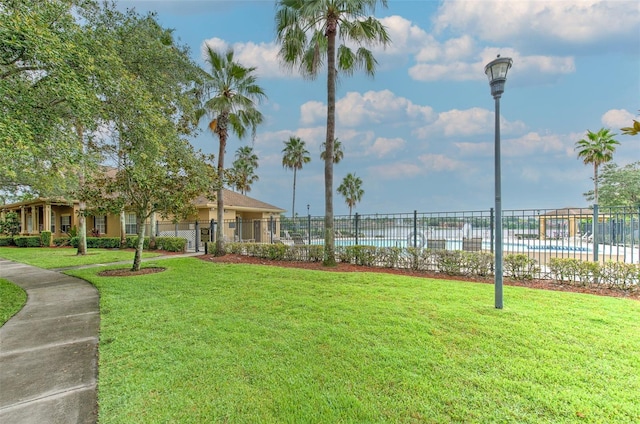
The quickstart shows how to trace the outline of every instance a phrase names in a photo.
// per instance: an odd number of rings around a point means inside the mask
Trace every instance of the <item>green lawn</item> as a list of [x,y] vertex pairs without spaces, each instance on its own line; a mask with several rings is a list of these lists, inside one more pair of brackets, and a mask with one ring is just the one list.
[[[11,260],[47,269],[62,268],[92,264],[108,263],[122,261],[130,261],[133,265],[134,251],[130,250],[96,249],[88,249],[86,256],[76,256],[77,249],[71,248],[28,248],[0,247],[0,257]],[[159,257],[160,253],[144,251],[143,258]]]
[[25,303],[27,297],[24,290],[6,280],[0,278],[0,326],[2,326],[5,322],[19,311]]
[[149,262],[146,266],[167,267],[163,273],[123,278],[97,277],[98,269],[73,270],[68,273],[92,281],[100,291],[101,315],[99,385],[100,423],[107,423],[444,423],[448,422],[571,423],[640,422],[640,303],[630,300],[505,286],[505,310],[494,310],[492,285],[421,279],[380,274],[322,272],[261,266],[206,263],[192,257]]

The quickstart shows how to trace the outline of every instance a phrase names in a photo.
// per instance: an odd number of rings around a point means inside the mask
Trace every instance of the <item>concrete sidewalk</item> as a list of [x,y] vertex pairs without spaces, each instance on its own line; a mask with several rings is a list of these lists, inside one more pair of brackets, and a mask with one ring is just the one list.
[[0,277],[12,282],[26,290],[28,298],[24,308],[0,328],[0,423],[24,424],[75,423],[95,423],[97,419],[97,392],[99,312],[99,296],[97,290],[85,281],[56,272],[0,259]]

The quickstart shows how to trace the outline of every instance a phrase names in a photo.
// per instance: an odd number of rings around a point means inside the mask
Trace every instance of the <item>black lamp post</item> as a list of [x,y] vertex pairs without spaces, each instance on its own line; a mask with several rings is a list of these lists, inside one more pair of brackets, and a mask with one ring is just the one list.
[[503,241],[502,218],[501,179],[500,140],[500,99],[503,92],[506,81],[507,72],[512,66],[512,58],[501,58],[498,54],[497,58],[486,65],[484,70],[489,80],[492,95],[495,101],[495,235],[495,278],[494,282],[495,296],[495,308],[499,309],[503,309]]

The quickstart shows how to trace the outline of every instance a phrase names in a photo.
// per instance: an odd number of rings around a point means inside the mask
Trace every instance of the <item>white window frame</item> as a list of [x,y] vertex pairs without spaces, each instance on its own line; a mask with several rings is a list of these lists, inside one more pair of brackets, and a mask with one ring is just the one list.
[[[61,233],[69,233],[71,230],[71,215],[67,214],[68,215],[62,215],[60,216],[61,220],[61,226],[60,224]],[[64,222],[68,220],[68,225]]]
[[136,214],[132,212],[125,212],[125,234],[137,234],[137,229]]
[[99,216],[94,216],[94,229],[97,229],[101,235],[102,235],[106,234],[107,228],[107,219],[106,215],[103,215]]

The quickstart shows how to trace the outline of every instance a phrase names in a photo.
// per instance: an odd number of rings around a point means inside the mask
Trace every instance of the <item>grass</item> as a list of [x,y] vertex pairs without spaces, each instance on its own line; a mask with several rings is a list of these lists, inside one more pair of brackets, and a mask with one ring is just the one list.
[[89,280],[99,288],[101,301],[99,411],[100,423],[193,423],[214,422],[259,423],[389,423],[504,422],[508,423],[639,422],[640,414],[640,303],[630,300],[505,286],[505,310],[494,310],[492,285],[432,280],[380,274],[324,272],[249,265],[212,264],[190,257],[146,263],[167,268],[165,272],[124,278],[98,277],[96,269],[73,270],[68,273]]
[[26,293],[23,289],[6,280],[0,278],[0,327],[20,310],[25,303],[27,298]]
[[[101,264],[122,261],[130,261],[133,265],[134,251],[130,250],[88,249],[87,255],[81,256],[76,255],[77,250],[74,248],[28,248],[0,247],[0,257],[11,260],[47,269],[63,268],[93,264]],[[151,258],[161,255],[158,253],[145,251],[142,258]]]

